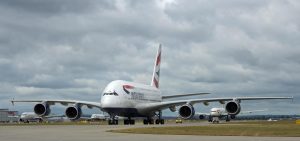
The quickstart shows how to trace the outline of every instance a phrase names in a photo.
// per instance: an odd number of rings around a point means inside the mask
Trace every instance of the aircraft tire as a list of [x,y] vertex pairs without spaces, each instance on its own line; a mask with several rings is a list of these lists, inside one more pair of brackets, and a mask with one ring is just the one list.
[[165,122],[164,118],[163,120],[162,118],[160,121],[160,124],[164,124]]
[[112,120],[109,119],[108,121],[108,125],[112,125]]
[[129,120],[129,124],[134,125],[135,124],[135,120]]
[[154,120],[152,119],[150,119],[149,122],[149,124],[154,124]]
[[155,122],[155,124],[160,124],[160,119],[156,119]]
[[129,120],[124,119],[126,120],[124,120],[124,125],[128,125],[129,124]]
[[143,121],[144,125],[145,125],[149,124],[149,120],[145,119]]

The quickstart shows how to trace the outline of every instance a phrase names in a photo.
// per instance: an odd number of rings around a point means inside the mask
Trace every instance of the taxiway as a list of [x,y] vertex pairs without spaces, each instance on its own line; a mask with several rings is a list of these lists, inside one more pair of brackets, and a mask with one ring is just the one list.
[[[140,125],[128,126],[120,125],[116,126],[100,125],[38,125],[26,126],[28,125],[20,126],[4,126],[0,125],[0,137],[2,141],[57,141],[97,141],[101,140],[110,141],[126,141],[124,140],[133,141],[149,140],[162,141],[183,141],[181,140],[197,141],[201,140],[202,141],[241,141],[239,140],[248,141],[299,141],[299,137],[256,137],[234,136],[202,136],[180,135],[162,135],[140,134],[133,134],[117,133],[105,132],[108,130],[120,129],[136,127],[150,127],[148,126]],[[174,125],[177,126],[190,126],[196,124],[182,124],[180,125]],[[172,125],[151,125],[154,126],[175,126],[171,124]],[[204,125],[207,123],[199,123],[199,125]]]

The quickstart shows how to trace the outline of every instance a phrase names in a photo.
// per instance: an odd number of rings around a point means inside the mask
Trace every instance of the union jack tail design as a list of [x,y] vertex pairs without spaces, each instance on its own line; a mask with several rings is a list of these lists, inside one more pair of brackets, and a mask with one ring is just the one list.
[[159,88],[159,81],[160,71],[161,55],[161,44],[160,44],[158,49],[157,52],[155,63],[153,73],[151,84],[151,86],[153,86],[157,88]]

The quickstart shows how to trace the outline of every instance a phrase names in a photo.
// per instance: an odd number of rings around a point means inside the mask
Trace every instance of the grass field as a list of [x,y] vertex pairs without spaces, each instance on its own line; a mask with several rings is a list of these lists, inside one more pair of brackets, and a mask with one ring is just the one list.
[[221,124],[217,124],[204,126],[190,126],[168,127],[161,127],[139,128],[135,128],[116,130],[111,130],[110,132],[126,133],[145,134],[157,134],[180,135],[198,135],[221,136],[264,136],[287,137],[300,137],[300,124],[296,125],[294,121],[279,121],[275,122],[261,121],[253,121],[249,122],[237,122]]

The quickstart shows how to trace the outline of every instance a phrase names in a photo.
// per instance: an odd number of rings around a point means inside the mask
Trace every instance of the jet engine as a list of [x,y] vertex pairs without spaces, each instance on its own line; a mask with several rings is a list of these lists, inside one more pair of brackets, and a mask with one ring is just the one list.
[[184,119],[189,119],[193,117],[195,113],[194,107],[190,104],[186,104],[184,105],[183,105],[178,109],[179,113],[180,116]]
[[82,114],[82,111],[80,106],[76,105],[68,107],[67,107],[65,111],[65,115],[70,119],[72,120],[76,120],[80,118]]
[[48,104],[45,102],[41,103],[39,103],[34,106],[34,113],[38,115],[39,116],[46,116],[50,114],[51,110],[49,104]]
[[239,114],[241,110],[241,106],[240,106],[239,102],[235,101],[232,101],[228,102],[225,106],[225,108],[229,115],[235,115]]

